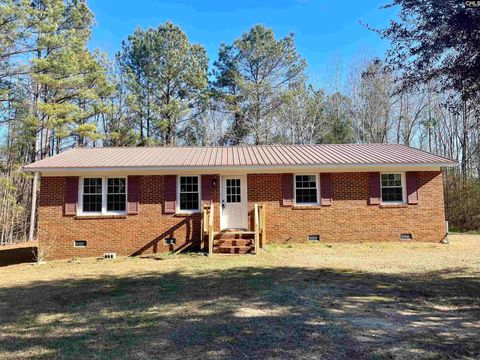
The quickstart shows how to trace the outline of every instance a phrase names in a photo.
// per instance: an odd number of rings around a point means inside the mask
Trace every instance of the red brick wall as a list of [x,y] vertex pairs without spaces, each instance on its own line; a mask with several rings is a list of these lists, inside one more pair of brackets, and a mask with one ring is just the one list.
[[369,173],[332,173],[332,182],[333,202],[331,206],[282,207],[282,175],[272,174],[248,175],[248,188],[249,210],[250,216],[255,202],[265,202],[267,211],[267,222],[268,242],[305,242],[309,234],[319,234],[322,241],[332,242],[337,241],[399,241],[401,233],[411,233],[415,241],[440,241],[445,235],[443,189],[441,172],[419,172],[419,205],[392,205],[388,206],[368,205],[369,193]]
[[[41,181],[39,216],[39,246],[46,248],[55,238],[55,245],[51,258],[93,257],[102,255],[106,252],[115,252],[119,255],[134,255],[171,251],[187,245],[194,249],[198,249],[200,245],[199,238],[201,218],[200,214],[186,215],[163,214],[164,185],[163,176],[140,176],[140,203],[138,215],[100,217],[85,217],[63,216],[64,209],[66,178],[58,177],[43,177]],[[87,240],[87,248],[77,248],[73,246],[74,240]],[[165,245],[163,240],[167,237],[176,237],[176,245]],[[218,202],[219,194],[218,185],[213,191],[214,201]]]
[[[398,241],[401,233],[412,233],[415,241],[440,241],[445,233],[442,178],[440,172],[421,172],[419,176],[419,204],[399,207],[385,207],[368,205],[368,173],[332,173],[333,205],[328,207],[282,207],[282,174],[268,174],[248,175],[249,214],[252,210],[255,202],[266,203],[268,242],[305,242],[308,234],[320,234],[322,241]],[[129,255],[170,251],[187,245],[193,249],[199,249],[200,214],[188,215],[168,215],[163,213],[164,184],[162,176],[140,176],[140,199],[139,214],[126,216],[81,218],[64,215],[66,177],[43,177],[41,183],[39,218],[39,246],[45,248],[55,239],[55,244],[51,259],[90,256],[100,256],[106,252],[115,252],[119,255]],[[215,221],[217,230],[219,226],[219,180],[212,194],[215,205]],[[74,240],[88,240],[87,248],[73,247]],[[166,237],[174,237],[178,240],[175,246],[163,244]]]

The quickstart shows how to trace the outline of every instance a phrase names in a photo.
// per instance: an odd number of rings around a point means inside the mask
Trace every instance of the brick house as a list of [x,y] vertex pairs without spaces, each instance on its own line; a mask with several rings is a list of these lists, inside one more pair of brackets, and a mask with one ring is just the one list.
[[267,242],[345,241],[352,242],[413,240],[417,241],[440,242],[446,234],[441,167],[455,166],[454,161],[406,146],[387,144],[347,144],[343,145],[298,145],[218,147],[81,148],[74,149],[26,166],[25,171],[41,173],[38,235],[40,248],[55,243],[51,258],[92,257],[110,253],[129,255],[203,248],[210,252],[229,252],[238,253],[255,252]]

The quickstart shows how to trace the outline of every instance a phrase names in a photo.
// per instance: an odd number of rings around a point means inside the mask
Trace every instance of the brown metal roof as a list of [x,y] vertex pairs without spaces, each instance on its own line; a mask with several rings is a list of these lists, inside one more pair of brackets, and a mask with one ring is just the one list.
[[76,148],[25,166],[24,170],[33,171],[46,171],[50,169],[115,168],[142,168],[201,167],[240,167],[253,166],[257,167],[335,165],[427,165],[450,166],[456,165],[455,161],[413,148],[397,144],[323,144],[321,145],[276,145],[254,146],[220,147],[120,147],[98,148]]

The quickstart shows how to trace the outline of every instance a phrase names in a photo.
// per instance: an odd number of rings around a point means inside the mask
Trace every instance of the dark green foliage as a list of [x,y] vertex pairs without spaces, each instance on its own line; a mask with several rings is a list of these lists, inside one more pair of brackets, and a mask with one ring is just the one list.
[[400,70],[406,85],[419,84],[435,80],[439,81],[444,89],[452,89],[462,94],[464,99],[477,99],[480,92],[480,54],[478,50],[480,42],[480,12],[478,8],[469,8],[465,6],[465,1],[455,0],[393,0],[389,6],[400,6],[399,20],[392,20],[388,28],[378,31],[384,37],[390,40],[392,45],[387,54],[391,67]]
[[207,65],[208,61],[205,50],[202,46],[190,43],[185,33],[177,26],[168,22],[155,29],[142,30],[138,29],[122,45],[122,49],[117,57],[128,90],[127,103],[136,119],[140,133],[141,144],[157,143],[170,145],[183,142],[178,137],[178,133],[189,125],[189,121],[197,116],[201,111],[206,100],[207,78]]
[[260,25],[256,25],[230,45],[222,44],[220,48],[218,60],[214,64],[213,74],[215,78],[213,84],[213,91],[217,99],[223,102],[226,109],[231,115],[233,119],[227,132],[225,142],[233,144],[248,142],[259,144],[272,143],[271,128],[275,120],[276,112],[283,103],[289,88],[303,81],[306,63],[298,54],[295,47],[293,34],[277,40],[272,30]]

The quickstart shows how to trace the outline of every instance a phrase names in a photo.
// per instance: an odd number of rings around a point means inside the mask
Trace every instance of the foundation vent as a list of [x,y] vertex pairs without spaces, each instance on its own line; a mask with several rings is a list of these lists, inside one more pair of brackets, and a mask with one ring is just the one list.
[[164,240],[164,244],[167,245],[175,244],[176,242],[176,238],[165,238]]
[[74,243],[74,247],[87,247],[87,240],[75,240]]
[[308,240],[314,242],[316,242],[320,241],[320,235],[308,235]]
[[116,259],[116,253],[104,253],[103,256],[104,259]]
[[413,238],[411,233],[404,233],[400,234],[400,239],[403,240],[412,240],[412,238]]

